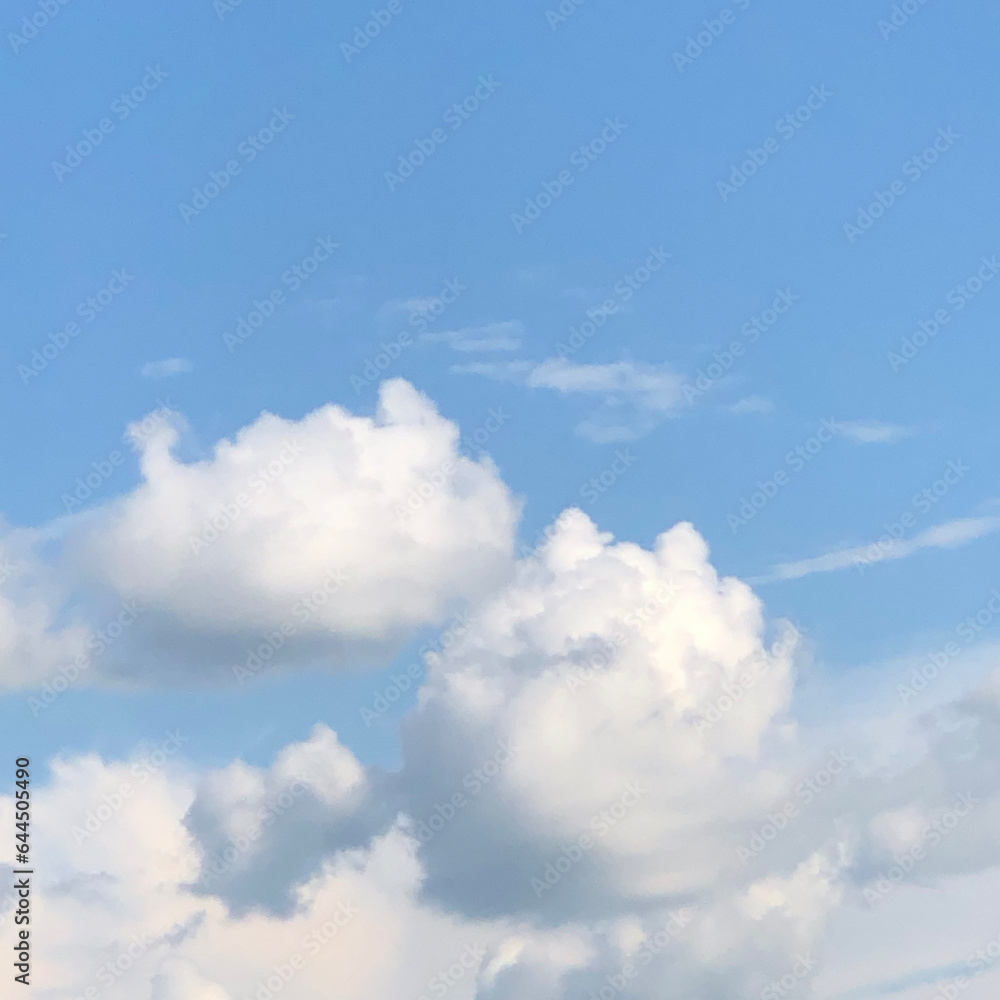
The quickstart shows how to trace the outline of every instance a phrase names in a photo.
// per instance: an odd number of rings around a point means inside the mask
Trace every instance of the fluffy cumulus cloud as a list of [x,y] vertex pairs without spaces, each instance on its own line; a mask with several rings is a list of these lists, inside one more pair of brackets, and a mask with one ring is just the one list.
[[[89,559],[93,583],[118,601],[133,594],[175,629],[209,636],[275,628],[291,597],[317,587],[332,565],[360,590],[322,605],[310,627],[316,634],[379,641],[440,614],[463,589],[473,606],[453,642],[427,657],[427,675],[401,730],[401,762],[393,772],[367,766],[321,722],[260,767],[238,759],[209,769],[185,761],[185,734],[173,730],[119,761],[91,754],[59,756],[36,778],[36,978],[51,994],[85,1000],[270,1000],[281,996],[479,1000],[687,1000],[722,996],[779,997],[866,995],[865,988],[912,998],[968,974],[962,1000],[994,996],[1000,948],[993,924],[973,935],[974,917],[993,910],[1000,851],[1000,671],[959,699],[926,699],[915,716],[902,698],[847,727],[834,698],[823,720],[800,718],[796,684],[804,643],[793,623],[771,619],[748,584],[716,573],[705,542],[690,524],[676,524],[647,549],[604,533],[577,509],[564,512],[535,552],[508,566],[514,503],[491,467],[455,453],[456,430],[409,386],[390,384],[374,420],[327,408],[293,423],[266,416],[198,464],[177,461],[170,433],[151,441],[143,454],[144,483],[68,537],[65,558]],[[891,943],[881,958],[871,941],[949,899],[957,926],[940,932],[917,971]],[[300,445],[298,453],[203,551],[188,544],[226,491],[238,492],[261,465]],[[447,479],[398,521],[409,490],[448,462]],[[429,593],[411,594],[400,583],[411,572],[427,574]],[[12,830],[14,800],[0,796],[0,823]],[[0,899],[3,935],[10,929],[12,897]],[[29,608],[32,592],[25,583],[10,600]],[[38,626],[51,632],[56,619],[42,606]]]
[[[262,645],[266,659],[337,664],[385,656],[419,626],[439,620],[458,603],[476,599],[505,576],[510,564],[519,506],[487,457],[472,459],[461,452],[458,427],[439,415],[431,403],[405,381],[385,382],[375,417],[357,416],[330,404],[294,421],[265,413],[202,461],[186,462],[176,458],[178,422],[161,420],[151,434],[137,435],[142,481],[134,490],[107,505],[72,519],[63,532],[56,577],[75,589],[79,606],[61,609],[50,591],[46,600],[21,593],[19,623],[0,633],[0,650],[29,649],[42,674],[60,654],[69,657],[81,635],[51,631],[56,612],[82,622],[83,639],[93,642],[89,662],[75,670],[156,679],[177,671],[231,666],[247,659]],[[4,680],[17,683],[26,666],[4,666]],[[0,602],[0,623],[15,616]],[[94,639],[110,628],[114,641]]]

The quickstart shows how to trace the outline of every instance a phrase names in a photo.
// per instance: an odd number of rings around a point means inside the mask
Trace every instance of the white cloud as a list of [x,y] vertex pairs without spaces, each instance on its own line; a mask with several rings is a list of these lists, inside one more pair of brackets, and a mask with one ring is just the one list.
[[[21,593],[9,610],[9,628],[0,634],[4,684],[23,683],[33,657],[39,661],[35,679],[54,654],[40,652],[46,643],[79,643],[134,601],[138,616],[82,677],[117,676],[153,681],[207,671],[233,682],[233,666],[247,662],[263,644],[268,665],[321,662],[328,666],[385,658],[420,626],[443,619],[455,606],[483,595],[509,571],[519,507],[487,456],[475,461],[459,453],[459,431],[407,382],[383,382],[376,417],[359,417],[330,404],[296,421],[265,414],[201,461],[186,464],[173,455],[178,429],[166,420],[139,442],[142,483],[129,493],[69,525],[62,541],[63,558],[52,572],[65,591],[75,588],[75,603],[68,608],[51,587],[45,599]],[[52,621],[67,617],[87,623],[80,636],[53,631]],[[20,586],[15,579],[4,586],[3,595]],[[0,602],[0,627],[7,606]]]
[[[428,661],[428,679],[404,728],[401,770],[366,769],[326,726],[281,750],[268,768],[232,763],[200,773],[176,756],[151,768],[148,747],[120,762],[89,755],[57,758],[37,791],[35,913],[59,946],[36,953],[34,975],[58,995],[77,996],[94,986],[103,1000],[228,1000],[282,994],[325,1000],[332,984],[357,1000],[446,995],[461,1000],[571,999],[609,988],[624,999],[685,1000],[693,996],[763,996],[773,980],[790,996],[809,993],[818,975],[832,969],[824,996],[888,984],[913,952],[907,914],[943,914],[923,966],[926,982],[947,980],[940,969],[996,938],[992,901],[999,858],[1000,778],[992,764],[1000,743],[1000,673],[928,717],[901,721],[899,710],[871,721],[872,745],[859,738],[835,752],[794,716],[794,648],[745,583],[715,574],[704,541],[684,523],[659,536],[651,551],[600,532],[582,513],[567,511],[546,543],[480,608],[458,639]],[[993,894],[980,898],[981,937],[971,910],[957,927],[946,920],[948,902],[969,900],[968,879],[993,873]],[[921,842],[927,850],[874,904],[862,893]],[[13,798],[0,795],[0,823],[12,829]],[[956,822],[945,817],[959,800],[974,803]],[[843,735],[837,704],[828,722]]]
[[858,444],[894,444],[916,433],[916,428],[874,420],[862,420],[860,421],[837,421],[836,425],[839,433],[848,440]]
[[755,414],[759,414],[773,412],[774,408],[773,402],[769,399],[765,397],[757,395],[752,395],[741,399],[728,407],[728,411],[736,415]]
[[577,426],[578,433],[598,443],[632,440],[653,429],[665,417],[673,414],[686,405],[683,389],[684,379],[665,366],[626,361],[599,364],[575,363],[566,358],[551,358],[544,361],[482,362],[451,366],[452,373],[477,375],[521,384],[529,388],[555,391],[561,394],[602,397],[603,407]]
[[153,379],[159,379],[171,377],[192,370],[193,365],[189,360],[182,358],[171,358],[162,360],[146,362],[141,369],[142,378]]
[[895,539],[885,536],[876,542],[837,550],[815,557],[776,565],[769,574],[756,578],[755,582],[771,582],[799,578],[816,573],[829,572],[853,567],[862,569],[882,561],[901,559],[927,548],[955,548],[992,533],[1000,528],[1000,516],[955,519],[924,530],[911,539]]
[[518,321],[506,321],[478,326],[467,327],[457,330],[421,334],[420,340],[429,343],[446,343],[453,349],[460,352],[495,351],[508,351],[520,348],[524,334],[523,324]]

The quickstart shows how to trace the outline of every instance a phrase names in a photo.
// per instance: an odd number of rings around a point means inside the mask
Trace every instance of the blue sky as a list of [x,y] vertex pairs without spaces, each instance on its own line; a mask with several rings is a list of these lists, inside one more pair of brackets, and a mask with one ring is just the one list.
[[[364,49],[354,43],[371,18],[368,5],[179,0],[166,6],[67,1],[28,39],[19,25],[45,6],[20,0],[4,12],[2,255],[3,328],[0,508],[11,531],[37,528],[54,559],[66,533],[66,494],[97,468],[109,470],[73,514],[86,516],[142,484],[137,455],[123,439],[127,425],[165,406],[185,418],[175,455],[195,463],[267,411],[292,422],[331,402],[361,416],[375,413],[380,386],[363,372],[393,344],[380,376],[406,379],[459,427],[468,457],[487,455],[523,506],[517,542],[530,548],[566,507],[578,506],[604,530],[646,547],[678,521],[690,521],[707,542],[717,571],[751,581],[770,619],[791,618],[806,636],[811,661],[799,684],[880,686],[885,665],[936,650],[1000,588],[1000,447],[997,442],[1000,293],[996,30],[1000,11],[986,2],[860,3],[803,6],[782,0],[705,3],[626,5],[565,0],[559,19],[533,0],[498,5],[394,1]],[[359,712],[441,632],[443,618],[412,628],[386,661],[350,660],[336,673],[317,663],[236,688],[201,683],[73,689],[35,719],[23,687],[0,695],[6,740],[39,759],[64,751],[119,756],[179,724],[191,733],[184,752],[192,767],[217,767],[237,756],[259,767],[322,721],[367,765],[399,765],[399,720],[414,704],[416,685],[373,726]],[[862,569],[826,557],[876,542],[905,515],[909,523]],[[267,319],[239,344],[227,336],[270,296]],[[596,310],[602,321],[574,347],[570,337]],[[991,615],[975,643],[996,640]]]
[[[64,514],[63,493],[120,446],[124,426],[167,401],[190,421],[192,458],[267,409],[294,418],[329,400],[371,413],[376,386],[356,392],[349,378],[410,323],[392,304],[436,295],[450,278],[469,286],[428,329],[449,330],[513,321],[523,325],[523,347],[498,359],[541,361],[658,246],[672,257],[572,359],[586,365],[626,361],[666,367],[690,380],[785,288],[797,301],[737,359],[729,378],[628,446],[636,461],[616,486],[587,502],[580,488],[614,461],[617,443],[594,444],[573,432],[598,402],[450,372],[452,365],[476,359],[434,342],[405,349],[386,374],[406,376],[470,434],[496,405],[512,418],[486,445],[510,485],[527,499],[522,535],[529,544],[565,505],[580,504],[618,537],[646,543],[677,519],[690,519],[709,541],[719,569],[752,577],[773,565],[871,541],[956,459],[971,472],[914,529],[989,512],[998,492],[994,434],[997,290],[988,284],[914,360],[895,373],[886,355],[939,307],[995,251],[993,61],[983,52],[998,14],[988,5],[924,6],[884,39],[881,8],[858,3],[808,10],[784,3],[750,3],[690,64],[673,58],[717,11],[689,3],[645,10],[587,3],[551,28],[540,5],[403,7],[365,50],[340,52],[367,18],[364,8],[292,5],[279,16],[253,0],[228,11],[200,1],[157,10],[68,5],[7,61],[4,266],[6,410],[1,439],[8,463],[0,504],[11,524],[39,526]],[[996,585],[996,536],[956,550],[922,552],[896,563],[766,586],[768,608],[807,623],[831,667],[872,662],[952,627]],[[736,534],[725,519],[825,419],[884,422],[913,430],[896,444],[834,442]],[[288,298],[254,337],[230,353],[221,337],[276,287]],[[16,367],[74,318],[83,332],[27,386]],[[510,217],[568,167],[574,184],[519,234]],[[907,192],[853,244],[843,228],[898,177]],[[448,138],[393,192],[383,176],[438,126]],[[725,201],[716,186],[769,137],[780,150]],[[242,170],[200,214],[184,221],[179,208],[234,158]],[[52,164],[108,117],[114,128],[79,166],[58,180]],[[296,292],[280,279],[325,236],[340,246]],[[75,310],[122,269],[135,279],[89,324]],[[628,126],[579,176],[571,154],[600,134],[608,117]],[[456,130],[447,110],[474,92],[482,76],[500,84]],[[139,480],[131,453],[89,501],[107,500]],[[798,129],[775,125],[805,102],[815,86],[831,94]],[[193,369],[170,379],[141,378],[144,362],[188,358]],[[275,108],[294,116],[267,146],[237,148],[273,120]],[[941,128],[959,136],[934,163],[903,166],[931,146]],[[726,407],[751,396],[771,402],[768,412],[733,415]],[[78,719],[64,734],[69,742],[110,739]],[[128,701],[127,718],[155,712],[159,694]],[[157,84],[131,109],[119,97],[144,81]],[[285,739],[304,724],[293,715],[272,737]]]

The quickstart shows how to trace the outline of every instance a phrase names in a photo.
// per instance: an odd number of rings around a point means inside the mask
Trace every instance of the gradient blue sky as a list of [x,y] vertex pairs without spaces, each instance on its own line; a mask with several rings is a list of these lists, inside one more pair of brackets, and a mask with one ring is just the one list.
[[[621,5],[589,0],[553,29],[542,2],[403,4],[381,35],[348,61],[340,48],[368,18],[369,5],[247,1],[221,15],[208,0],[136,6],[75,0],[4,60],[2,300],[3,320],[0,508],[12,526],[44,526],[64,515],[63,493],[120,445],[125,426],[168,400],[190,422],[183,454],[193,459],[267,410],[295,419],[329,400],[370,414],[377,387],[356,391],[350,378],[408,323],[398,304],[435,295],[452,278],[468,288],[429,329],[442,332],[511,321],[523,324],[524,345],[498,359],[539,362],[657,246],[672,257],[572,359],[575,364],[634,363],[692,378],[785,288],[799,298],[710,391],[628,443],[594,443],[574,430],[602,401],[451,370],[477,358],[436,342],[409,346],[386,372],[412,381],[469,434],[498,406],[511,418],[484,446],[526,506],[521,538],[529,545],[564,507],[579,503],[605,529],[645,545],[678,520],[690,520],[707,539],[719,571],[755,578],[782,564],[873,541],[955,460],[971,469],[907,534],[908,540],[942,522],[996,515],[1000,282],[989,284],[959,312],[947,296],[999,250],[996,6],[929,1],[887,38],[877,25],[893,5],[752,0],[683,72],[673,58],[722,4]],[[383,686],[385,673],[269,678],[242,691],[71,691],[36,722],[19,692],[0,701],[8,736],[36,757],[63,748],[117,753],[184,720],[192,759],[269,761],[276,748],[305,735],[320,714],[366,762],[396,760],[395,715],[369,729],[357,711]],[[800,622],[825,669],[873,671],[887,659],[932,648],[996,588],[1000,535],[989,534],[956,548],[926,548],[894,562],[756,585],[771,613]],[[252,338],[230,353],[222,338],[324,236],[340,247]],[[833,439],[737,533],[726,517],[828,418],[856,428]],[[26,386],[17,371],[118,269],[135,276],[122,293]],[[500,85],[406,182],[391,190],[384,177],[485,76]],[[511,220],[612,118],[628,126],[535,222],[519,233]],[[898,373],[886,356],[940,307],[951,322]],[[864,235],[851,242],[843,227],[898,178],[907,189]],[[233,158],[242,170],[201,213],[185,222],[178,208]],[[770,137],[778,151],[732,196],[722,199],[717,184]],[[114,127],[82,163],[60,179],[52,164],[106,117]],[[636,460],[612,488],[589,504],[580,491],[627,447]],[[276,108],[295,117],[251,163],[237,149],[272,119]],[[789,139],[775,129],[816,87],[832,95]],[[942,131],[959,136],[915,183],[903,170]],[[130,452],[88,504],[128,491],[140,478]],[[167,75],[124,119],[111,106],[146,77],[149,66]],[[191,369],[161,380],[141,376],[144,363],[185,358]],[[3,30],[12,32],[37,6],[22,1],[6,9]],[[759,397],[756,413],[730,413],[737,401]],[[872,426],[890,441],[858,442]]]

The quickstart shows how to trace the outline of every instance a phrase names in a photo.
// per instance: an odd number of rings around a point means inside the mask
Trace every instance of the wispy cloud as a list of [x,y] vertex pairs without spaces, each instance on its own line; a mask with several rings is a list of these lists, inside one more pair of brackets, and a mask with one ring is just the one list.
[[602,396],[602,407],[575,428],[580,435],[598,443],[633,440],[652,430],[663,419],[686,405],[683,393],[683,378],[665,366],[626,361],[601,364],[577,364],[565,358],[552,358],[542,361],[480,362],[452,366],[451,371],[457,374],[472,374],[523,385],[529,388],[552,390],[560,395]]
[[773,412],[774,408],[774,403],[769,399],[765,397],[757,395],[752,395],[741,399],[727,407],[729,412],[736,415],[757,414]]
[[914,428],[875,420],[860,420],[856,421],[837,421],[837,427],[841,435],[852,442],[859,444],[893,444],[917,432]]
[[800,578],[817,573],[831,572],[856,566],[867,566],[883,561],[901,559],[927,548],[953,548],[963,545],[1000,529],[1000,516],[956,519],[925,530],[910,540],[896,540],[886,539],[860,546],[836,550],[819,556],[775,566],[769,574],[755,578],[750,582],[765,583]]
[[478,326],[473,326],[451,331],[425,333],[420,336],[421,342],[446,343],[454,350],[463,352],[516,350],[521,347],[524,333],[523,324],[518,321],[504,321]]
[[170,358],[157,361],[151,361],[144,364],[140,370],[142,377],[149,379],[159,379],[171,377],[192,370],[193,365],[189,360],[182,358]]

